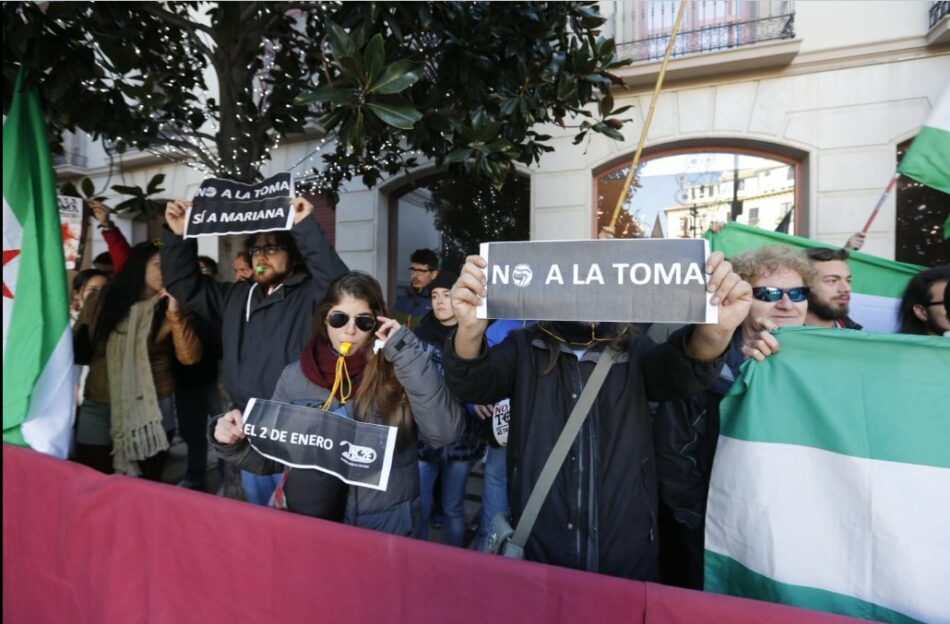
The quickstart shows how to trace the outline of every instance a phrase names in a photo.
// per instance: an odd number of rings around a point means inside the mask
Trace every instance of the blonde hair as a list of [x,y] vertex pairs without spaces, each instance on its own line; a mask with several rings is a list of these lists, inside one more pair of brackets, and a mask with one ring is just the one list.
[[817,271],[804,252],[784,245],[772,245],[749,250],[730,258],[734,271],[744,280],[751,283],[754,278],[770,275],[780,269],[787,269],[798,273],[806,286],[812,286],[817,276]]

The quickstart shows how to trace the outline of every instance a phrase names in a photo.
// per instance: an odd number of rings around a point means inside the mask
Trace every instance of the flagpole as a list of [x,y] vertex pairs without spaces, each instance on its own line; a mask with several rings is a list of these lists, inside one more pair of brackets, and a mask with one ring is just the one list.
[[681,0],[662,63],[660,67],[658,78],[655,86],[647,116],[644,122],[638,144],[631,164],[612,216],[609,227],[609,231],[613,232],[620,214],[623,203],[629,190],[638,165],[652,119],[659,93],[662,86],[666,70],[674,45],[686,6],[686,0]]
[[872,223],[877,216],[881,208],[896,184],[899,175],[895,172],[868,218],[864,226],[861,231],[861,233],[866,235]]

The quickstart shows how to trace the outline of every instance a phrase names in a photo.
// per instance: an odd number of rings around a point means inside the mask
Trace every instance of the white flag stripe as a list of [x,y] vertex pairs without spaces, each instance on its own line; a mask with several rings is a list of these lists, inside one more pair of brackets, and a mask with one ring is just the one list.
[[899,328],[897,317],[900,301],[896,298],[852,292],[850,306],[850,317],[863,326],[863,330],[888,333],[896,333]]
[[[720,436],[714,465],[707,512],[706,550],[733,558],[747,568],[781,583],[816,588],[861,599],[925,621],[934,621],[936,613],[950,618],[948,591],[950,587],[950,477],[949,469],[852,457],[804,446],[743,441]],[[729,484],[727,492],[720,484]]]
[[[3,203],[3,245],[3,251],[19,249],[22,238],[22,228],[5,197]],[[11,262],[3,264],[3,283],[15,294],[19,263],[19,258],[15,258]],[[13,300],[3,296],[2,312],[3,316],[3,353],[6,353],[9,323],[12,317]]]
[[63,415],[73,413],[73,359],[71,330],[67,327],[41,373],[32,393],[27,417],[21,426],[21,432],[25,441],[35,450],[64,459],[68,456],[72,431],[72,427],[63,427]]

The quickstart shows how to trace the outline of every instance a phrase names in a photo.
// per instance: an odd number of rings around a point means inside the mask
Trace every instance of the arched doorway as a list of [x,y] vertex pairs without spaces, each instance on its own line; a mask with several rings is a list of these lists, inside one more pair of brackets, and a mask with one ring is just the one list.
[[[776,146],[705,142],[667,145],[654,148],[645,153],[615,221],[615,235],[619,237],[700,237],[713,221],[734,221],[748,225],[795,234],[806,231],[805,186],[807,153],[797,150]],[[632,157],[631,153],[594,171],[594,228],[595,234],[612,222]]]
[[409,284],[409,258],[414,251],[421,248],[433,249],[439,257],[440,267],[453,272],[458,272],[468,254],[478,253],[478,243],[494,241],[528,240],[530,236],[530,180],[524,176],[512,174],[501,188],[496,189],[488,181],[470,178],[459,178],[438,174],[413,181],[391,192],[389,196],[389,300],[393,301]]

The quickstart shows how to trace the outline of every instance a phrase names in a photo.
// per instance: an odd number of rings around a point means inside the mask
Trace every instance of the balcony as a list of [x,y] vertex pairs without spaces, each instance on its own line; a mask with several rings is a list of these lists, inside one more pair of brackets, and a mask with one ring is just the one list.
[[[795,38],[793,3],[789,0],[754,2],[736,2],[724,0],[695,0],[688,2],[667,70],[666,81],[687,80],[714,75],[780,68],[788,65],[798,53],[801,41]],[[617,41],[618,56],[633,59],[633,64],[616,72],[631,87],[646,86],[654,82],[669,41],[679,2],[671,0],[659,0],[647,2],[614,2],[601,5],[609,20],[605,32]]]
[[62,137],[63,154],[52,154],[53,167],[58,180],[67,179],[85,175],[88,168],[85,137],[67,132]]
[[929,28],[927,38],[927,46],[933,46],[950,44],[950,1],[939,1],[933,2],[929,10]]

